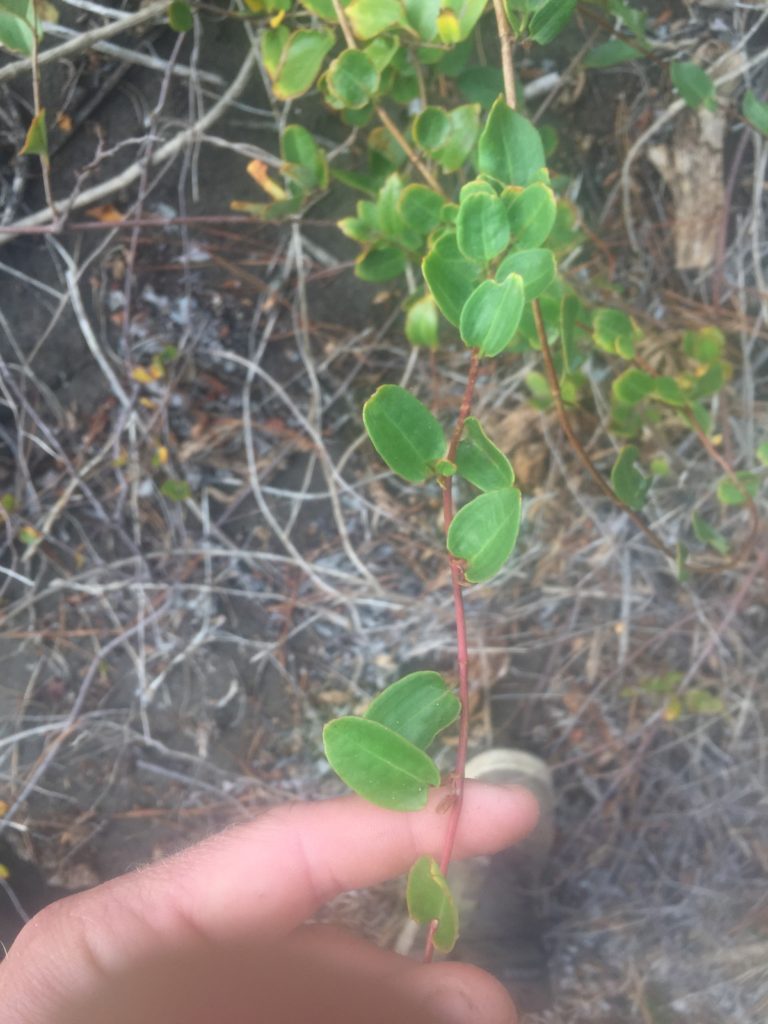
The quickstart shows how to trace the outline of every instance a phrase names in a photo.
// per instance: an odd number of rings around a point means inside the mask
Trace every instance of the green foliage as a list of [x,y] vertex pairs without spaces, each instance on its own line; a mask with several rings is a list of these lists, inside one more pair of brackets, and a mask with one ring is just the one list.
[[535,10],[528,25],[528,33],[530,38],[541,45],[545,45],[552,41],[563,29],[570,19],[576,7],[577,0],[549,0]]
[[161,485],[160,490],[163,495],[170,500],[179,502],[188,499],[191,495],[191,490],[189,484],[183,480],[168,478]]
[[692,62],[672,62],[670,71],[673,84],[687,105],[695,109],[703,105],[707,109],[712,111],[716,110],[716,98],[714,82],[704,69]]
[[449,322],[458,327],[464,306],[472,293],[480,276],[481,268],[465,258],[459,249],[455,232],[449,232],[436,241],[422,263],[422,269],[425,280],[440,310]]
[[27,154],[40,156],[47,161],[48,157],[48,141],[45,109],[42,107],[32,120],[26,136],[25,141],[20,151],[21,155]]
[[329,722],[322,731],[326,758],[333,769],[350,788],[374,804],[389,809],[407,811],[419,810],[426,805],[429,787],[439,785],[440,774],[433,760],[421,749],[390,728],[372,720],[348,716]]
[[500,284],[492,280],[484,280],[472,293],[462,308],[459,327],[462,339],[467,346],[478,349],[481,355],[488,357],[499,355],[511,342],[520,322],[525,301],[524,281],[518,274],[509,273]]
[[179,33],[190,31],[194,25],[193,13],[188,3],[184,0],[171,0],[168,10],[168,19],[170,27]]
[[478,420],[473,417],[468,417],[464,426],[464,435],[457,448],[456,465],[459,473],[462,477],[482,491],[491,491],[511,487],[515,479],[513,468],[508,459],[487,436]]
[[752,90],[747,90],[744,97],[742,105],[742,113],[744,117],[753,127],[764,135],[768,136],[768,103],[760,101]]
[[329,65],[324,77],[324,83],[327,89],[326,99],[339,109],[361,109],[367,106],[376,94],[379,86],[379,71],[370,57],[360,50],[345,50]]
[[434,349],[438,347],[439,339],[439,319],[437,307],[432,296],[428,294],[414,300],[406,309],[405,332],[407,340],[414,345]]
[[597,69],[612,67],[625,62],[643,57],[645,53],[637,47],[621,39],[614,39],[601,43],[589,51],[584,60],[584,66],[588,68]]
[[724,505],[731,506],[744,504],[757,496],[760,485],[759,477],[748,471],[740,471],[732,475],[723,477],[718,483],[716,491],[718,500]]
[[521,495],[517,488],[508,487],[481,494],[460,509],[454,517],[447,536],[447,546],[451,554],[465,563],[464,574],[469,583],[481,582],[492,578],[505,564],[515,547],[521,520]]
[[298,29],[292,33],[282,25],[275,29],[265,32],[262,37],[262,56],[265,67],[271,78],[274,95],[281,100],[288,100],[304,94],[314,84],[324,59],[335,43],[335,34],[329,29]]
[[[400,302],[407,342],[433,350],[463,344],[474,350],[472,366],[503,355],[502,372],[523,373],[533,406],[551,411],[557,392],[564,408],[586,402],[593,416],[592,392],[611,390],[609,433],[623,444],[609,476],[617,498],[632,510],[642,509],[654,478],[670,474],[669,461],[660,453],[641,471],[638,437],[650,451],[664,452],[669,433],[695,427],[710,436],[714,429],[709,403],[731,376],[726,338],[715,325],[662,336],[666,351],[658,358],[662,335],[650,320],[647,334],[630,315],[631,299],[597,271],[591,291],[608,296],[596,310],[589,305],[581,248],[596,253],[561,174],[550,179],[545,157],[558,143],[552,128],[540,132],[522,110],[508,109],[500,67],[475,64],[477,47],[473,36],[488,0],[341,0],[343,25],[332,0],[247,0],[252,15],[282,13],[261,29],[261,54],[276,100],[293,100],[316,86],[318,98],[352,131],[344,145],[327,152],[306,129],[291,124],[282,132],[278,173],[256,160],[248,168],[271,201],[234,204],[266,220],[296,215],[328,188],[330,180],[357,193],[337,225],[357,246],[354,274],[370,283],[388,282],[387,291]],[[522,503],[511,462],[469,412],[449,446],[442,424],[424,404],[402,386],[383,385],[365,402],[362,422],[376,451],[390,470],[411,484],[452,491],[453,500],[464,499],[446,531],[448,555],[468,583],[482,583],[501,570],[514,550],[520,530]],[[410,811],[424,806],[440,775],[425,748],[459,716],[461,704],[436,672],[424,671],[405,676],[378,695],[362,718],[344,717],[327,726],[323,737],[329,763],[351,788],[381,806]],[[622,37],[605,39],[586,55],[586,68],[605,68],[650,54],[645,12],[622,0],[589,0],[599,19]],[[417,921],[438,921],[436,945],[448,951],[457,936],[456,911],[436,862],[425,857],[415,865],[408,884],[409,907]],[[503,0],[504,11],[519,41],[533,57],[565,28],[578,6],[577,0]],[[713,80],[695,64],[677,61],[670,65],[671,80],[688,104],[715,108]],[[704,689],[678,693],[679,675],[661,695],[665,716],[716,713],[719,699]],[[755,496],[764,474],[745,471],[722,478],[715,488],[721,504],[739,506]],[[694,537],[723,558],[730,556],[731,541],[695,512],[690,522]],[[765,133],[768,106],[747,92],[741,109],[746,120]],[[680,580],[688,575],[686,547],[677,543],[677,570]],[[757,460],[768,464],[768,441],[756,451]],[[558,274],[558,260],[569,259],[568,277]],[[481,379],[489,387],[494,371],[486,364]],[[9,5],[29,0],[0,0],[0,18]],[[650,439],[658,424],[666,433]]]
[[480,172],[485,173],[507,185],[525,186],[546,177],[544,149],[539,133],[532,123],[523,116],[507,107],[501,95],[494,104],[479,138],[477,165]]
[[30,56],[34,53],[35,37],[39,40],[42,36],[42,28],[36,13],[33,0],[0,0],[0,46],[25,56]]
[[650,485],[650,481],[638,470],[636,464],[639,459],[639,451],[635,445],[626,445],[620,452],[611,471],[611,484],[615,492],[624,503],[631,508],[637,510],[641,509],[645,502]]
[[449,953],[453,948],[458,937],[458,917],[457,910],[447,883],[434,859],[424,855],[416,861],[409,874],[407,889],[407,904],[410,917],[419,923],[427,924],[436,919],[437,925],[434,937],[435,948],[442,953]]
[[421,671],[407,675],[389,686],[370,704],[363,717],[387,727],[420,748],[425,749],[433,742],[437,735],[458,719],[461,708],[460,701],[448,688],[442,676],[432,671]]
[[393,472],[412,482],[419,482],[434,474],[434,463],[444,454],[446,443],[441,425],[429,410],[407,390],[395,385],[382,385],[364,405],[363,418],[367,433],[378,453]]
[[555,223],[557,206],[552,189],[543,183],[537,182],[518,192],[511,190],[504,190],[509,199],[509,223],[516,247],[528,249],[537,247],[543,244],[550,234]]

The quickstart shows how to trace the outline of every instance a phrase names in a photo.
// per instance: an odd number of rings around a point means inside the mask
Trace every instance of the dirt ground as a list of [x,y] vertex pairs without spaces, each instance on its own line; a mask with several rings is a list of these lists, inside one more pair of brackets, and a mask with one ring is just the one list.
[[[174,52],[176,36],[161,26],[130,45],[195,70],[192,79],[102,56],[78,59],[43,76],[49,106],[75,118],[71,138],[54,135],[56,194],[96,187],[136,163],[141,177],[71,215],[75,228],[0,240],[0,499],[0,618],[0,860],[10,871],[0,890],[0,941],[8,944],[26,917],[48,899],[132,869],[281,801],[322,798],[343,791],[322,756],[321,728],[329,718],[359,709],[390,680],[423,666],[456,678],[453,616],[436,491],[408,487],[383,470],[362,435],[360,405],[379,383],[409,381],[438,413],[451,416],[467,359],[458,349],[437,364],[403,340],[398,291],[364,285],[349,270],[354,251],[332,224],[352,200],[336,188],[295,224],[275,228],[228,218],[230,199],[259,199],[244,166],[252,156],[276,152],[278,119],[257,69],[202,136],[157,165],[151,155],[214,105],[250,53],[242,25],[222,13]],[[729,568],[679,581],[673,566],[594,488],[566,443],[554,414],[533,409],[525,382],[533,358],[510,354],[479,379],[477,410],[514,464],[525,498],[524,526],[513,562],[491,584],[467,591],[473,687],[472,749],[510,743],[538,753],[552,766],[558,795],[557,839],[538,899],[554,989],[554,1007],[534,1018],[540,1024],[760,1024],[768,1011],[767,668],[768,588],[764,545]],[[622,301],[657,344],[681,329],[719,323],[735,373],[715,411],[723,452],[742,469],[768,434],[764,210],[766,142],[731,119],[721,169],[732,186],[716,264],[696,273],[674,267],[675,196],[636,142],[674,102],[661,60],[600,71],[576,70],[555,93],[530,101],[560,138],[552,160],[584,218],[585,244],[568,270],[595,301]],[[646,453],[666,455],[671,472],[654,486],[650,512],[655,528],[672,546],[685,533],[694,504],[737,539],[751,533],[748,511],[719,508],[711,496],[720,471],[689,433],[664,420],[642,440]],[[661,55],[693,53],[704,42],[737,48],[762,15],[746,4],[647,4]],[[0,150],[6,226],[45,206],[36,166],[12,160],[27,111],[26,81],[1,82]],[[404,923],[400,884],[342,898],[330,913],[389,946]],[[576,418],[580,436],[604,471],[611,465],[615,443],[600,426],[607,390],[596,366],[590,400]],[[566,71],[598,26],[582,17],[541,68],[533,51],[519,57],[523,84],[545,71]],[[648,681],[671,672],[717,699],[709,714],[674,714]],[[344,136],[311,96],[289,111],[336,145]],[[764,96],[768,22],[750,34],[751,86]],[[120,227],[86,213],[106,204],[133,218],[177,218],[171,226]],[[680,122],[670,118],[654,141],[674,142]],[[629,174],[631,225],[622,204],[622,167]],[[81,26],[87,14],[67,8],[63,23]],[[453,758],[450,738],[438,758],[447,771]]]

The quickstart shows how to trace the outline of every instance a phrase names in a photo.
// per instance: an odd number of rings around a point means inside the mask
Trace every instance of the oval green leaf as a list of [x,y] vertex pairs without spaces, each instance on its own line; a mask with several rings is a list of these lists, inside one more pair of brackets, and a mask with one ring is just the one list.
[[504,250],[510,242],[510,226],[505,206],[498,196],[481,191],[469,195],[461,203],[457,220],[457,242],[460,250],[468,259],[480,262],[488,262]]
[[376,246],[359,256],[355,265],[355,274],[362,280],[374,283],[389,280],[404,272],[406,261],[404,253],[399,248],[384,246]]
[[634,405],[654,391],[655,381],[654,376],[635,367],[631,367],[614,379],[611,388],[613,397],[617,401],[629,405]]
[[511,198],[508,209],[510,227],[514,244],[520,249],[529,249],[538,247],[548,238],[555,223],[557,208],[555,197],[551,188],[543,183],[536,182]]
[[459,326],[462,310],[466,302],[472,293],[480,273],[478,265],[467,260],[459,250],[455,233],[451,231],[438,239],[422,263],[422,272],[439,308],[445,317],[455,326]]
[[634,344],[634,337],[637,330],[633,320],[623,311],[607,308],[596,309],[593,319],[593,338],[598,348],[626,359],[632,359],[635,353]]
[[438,347],[439,335],[439,320],[437,308],[432,296],[428,294],[414,301],[407,309],[405,323],[405,336],[412,345],[434,349]]
[[432,154],[439,164],[444,172],[450,173],[459,169],[467,159],[474,148],[480,128],[480,104],[472,103],[459,106],[451,110],[449,114],[449,132],[446,141]]
[[399,0],[356,0],[346,8],[347,16],[357,37],[364,40],[370,39],[393,26],[406,26],[405,17],[402,5]]
[[693,62],[687,61],[685,62],[673,62],[670,70],[673,84],[687,105],[695,109],[703,105],[710,111],[716,110],[716,89],[714,81],[703,68]]
[[379,85],[379,73],[373,63],[366,54],[358,50],[346,50],[330,63],[326,72],[325,83],[335,99],[344,107],[350,109],[361,109],[367,105],[375,95]]
[[640,510],[644,505],[651,482],[637,468],[635,464],[639,458],[639,449],[634,445],[627,445],[621,449],[612,469],[610,479],[613,489],[619,498],[631,509]]
[[382,385],[363,406],[363,419],[368,436],[379,454],[392,471],[412,482],[420,482],[432,474],[434,463],[444,455],[446,443],[441,425],[425,405],[408,391],[396,385]]
[[577,0],[547,0],[544,5],[534,12],[528,27],[528,35],[540,45],[545,45],[551,42],[563,29],[571,17],[576,6]]
[[508,459],[487,436],[478,420],[469,416],[465,422],[463,437],[457,448],[456,463],[459,474],[469,482],[483,491],[491,491],[513,486],[515,478],[513,468]]
[[323,728],[323,741],[326,758],[339,777],[356,793],[380,807],[403,811],[419,810],[426,805],[429,787],[440,785],[440,774],[433,760],[415,745],[380,723],[350,716],[334,720]]
[[458,937],[458,913],[448,885],[435,859],[424,855],[414,864],[409,873],[407,888],[407,904],[410,917],[418,923],[427,924],[434,920],[438,922],[433,938],[435,948],[442,953],[449,953],[453,948]]
[[448,688],[442,676],[434,671],[419,671],[408,675],[390,685],[376,697],[366,711],[364,717],[386,726],[418,747],[425,750],[439,733],[452,724],[460,716],[461,702]]
[[462,309],[459,326],[462,339],[467,346],[479,349],[482,356],[491,357],[500,354],[512,340],[520,322],[525,301],[523,279],[517,274],[509,274],[501,284],[490,280],[483,281],[472,293]]
[[444,200],[440,195],[424,185],[415,183],[407,185],[402,191],[398,200],[398,212],[402,220],[421,235],[427,235],[440,221]]
[[439,107],[430,106],[425,108],[416,118],[413,125],[413,138],[419,147],[427,152],[432,152],[436,150],[447,140],[451,127],[449,115],[445,110]]
[[739,471],[730,476],[723,477],[718,483],[716,492],[718,500],[725,505],[739,505],[744,504],[757,496],[760,485],[759,477],[748,471]]
[[493,105],[478,142],[478,171],[488,174],[506,184],[526,186],[540,179],[546,162],[540,134],[530,121],[507,106],[504,97],[500,96]]
[[[273,90],[277,99],[286,100],[302,95],[310,89],[316,78],[325,57],[334,44],[335,38],[332,30],[299,29],[290,35],[281,51],[274,67],[273,78]],[[269,71],[270,65],[265,58],[265,65]]]
[[183,0],[172,0],[168,9],[168,19],[170,27],[175,31],[180,33],[189,31],[193,28],[194,22],[192,11],[188,4]]
[[460,509],[454,518],[448,532],[447,541],[448,550],[455,558],[462,559],[466,563],[464,573],[469,582],[481,582],[489,579],[501,569],[513,551],[519,531],[521,516],[521,492],[515,488],[506,488],[482,494]]
[[526,302],[540,295],[554,280],[556,273],[556,265],[553,253],[548,249],[531,249],[524,251],[511,253],[503,259],[497,270],[496,280],[501,282],[511,273],[517,274],[523,279],[524,293]]

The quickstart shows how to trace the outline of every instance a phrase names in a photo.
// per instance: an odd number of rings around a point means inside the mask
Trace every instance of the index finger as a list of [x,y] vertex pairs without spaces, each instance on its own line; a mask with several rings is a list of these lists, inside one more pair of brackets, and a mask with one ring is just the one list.
[[[108,885],[119,898],[123,887],[129,887],[132,910],[146,916],[163,930],[163,921],[180,919],[213,939],[291,930],[339,893],[375,884],[406,872],[418,857],[425,854],[440,858],[449,818],[436,810],[446,790],[437,790],[423,811],[406,813],[384,810],[353,796],[314,803],[299,803],[275,808],[253,822],[232,829],[133,876],[125,876]],[[524,837],[535,826],[539,811],[535,796],[521,787],[502,787],[468,781],[455,847],[456,858],[494,853]]]

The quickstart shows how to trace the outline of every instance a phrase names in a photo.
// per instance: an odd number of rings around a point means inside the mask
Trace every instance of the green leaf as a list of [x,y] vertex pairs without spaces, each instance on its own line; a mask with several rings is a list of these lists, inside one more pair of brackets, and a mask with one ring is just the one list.
[[628,445],[622,448],[615,462],[611,472],[611,485],[616,494],[626,505],[635,510],[641,509],[644,505],[651,482],[638,470],[635,464],[639,458],[639,451],[635,445]]
[[405,25],[405,17],[402,5],[398,0],[356,0],[346,8],[347,16],[357,37],[364,40],[369,39],[394,26],[399,27]]
[[466,563],[464,572],[466,580],[473,583],[488,580],[502,568],[514,549],[519,531],[521,516],[521,497],[519,489],[511,487],[487,492],[476,497],[457,512],[448,531],[447,544],[449,552]]
[[534,13],[529,24],[528,33],[531,38],[541,45],[545,45],[552,41],[562,30],[570,19],[576,6],[577,0],[549,0]]
[[515,478],[512,466],[507,458],[487,436],[478,420],[472,416],[465,420],[464,432],[456,453],[456,464],[458,472],[463,478],[483,491],[492,491],[513,486]]
[[651,459],[650,464],[650,470],[653,476],[661,477],[665,477],[669,475],[671,471],[669,462],[664,456],[658,456]]
[[434,919],[438,922],[433,937],[434,946],[440,953],[448,953],[453,949],[458,937],[458,913],[448,885],[436,861],[428,856],[422,856],[413,866],[409,874],[407,886],[407,904],[410,917],[415,921],[422,924],[430,924]]
[[474,148],[480,128],[480,104],[466,104],[452,109],[449,114],[449,131],[446,141],[432,154],[439,164],[444,172],[451,173],[461,168]]
[[412,131],[415,143],[423,150],[430,153],[436,150],[445,143],[448,138],[451,128],[451,123],[448,113],[441,107],[427,106],[415,119]]
[[748,471],[740,471],[730,476],[723,477],[718,483],[716,492],[718,500],[723,504],[729,506],[745,504],[749,499],[754,499],[758,493],[760,485],[759,477]]
[[616,401],[630,405],[634,405],[653,392],[655,381],[652,375],[636,368],[631,367],[618,376],[612,383],[612,394]]
[[32,56],[34,51],[35,33],[33,26],[36,26],[38,41],[42,36],[42,26],[36,15],[33,0],[4,0],[0,5],[0,45],[14,52],[20,53],[26,56]]
[[413,183],[403,189],[398,200],[398,212],[401,219],[420,235],[427,235],[440,222],[444,199],[438,194],[423,184]]
[[490,280],[483,281],[472,293],[462,308],[459,327],[462,339],[467,346],[479,349],[481,356],[490,357],[498,355],[512,340],[520,322],[525,301],[525,296],[523,280],[518,274],[509,274],[501,284]]
[[503,259],[497,270],[496,281],[502,281],[511,273],[518,274],[523,280],[525,301],[527,302],[541,294],[551,283],[555,279],[556,269],[555,259],[551,251],[547,249],[532,249],[525,251],[511,253]]
[[633,320],[625,313],[616,309],[602,308],[595,311],[593,318],[593,337],[596,345],[604,351],[621,356],[626,359],[632,359],[635,353],[634,338],[638,330]]
[[525,382],[532,396],[532,403],[535,407],[545,410],[550,408],[553,402],[551,390],[549,384],[545,375],[537,371],[531,371],[526,375]]
[[183,501],[187,499],[191,496],[191,489],[187,481],[169,478],[162,483],[160,490],[163,495],[170,500],[175,501]]
[[423,275],[443,315],[455,326],[459,326],[462,309],[472,293],[480,272],[480,268],[466,259],[459,250],[455,233],[452,232],[444,235],[436,242],[422,263]]
[[506,184],[526,186],[540,179],[545,165],[544,149],[539,133],[530,121],[506,105],[504,98],[500,96],[493,105],[478,142],[478,170],[491,176]]
[[678,581],[682,583],[687,581],[690,577],[690,571],[687,567],[687,563],[689,554],[687,547],[681,543],[677,543],[675,551],[675,568]]
[[378,453],[391,470],[411,482],[420,482],[433,474],[433,464],[445,454],[446,442],[441,425],[427,407],[408,391],[396,385],[381,385],[363,407],[363,419],[367,433]]
[[507,199],[509,221],[514,243],[518,248],[527,249],[538,247],[549,237],[555,222],[557,209],[554,193],[550,187],[542,183],[535,183],[516,194],[509,194],[506,189],[502,198]]
[[284,162],[282,170],[286,177],[296,182],[304,191],[310,191],[327,188],[329,181],[329,172],[327,159],[323,150],[318,146],[310,132],[301,125],[295,124],[286,127],[281,137],[280,144],[281,155]]
[[437,34],[437,20],[441,5],[441,0],[402,0],[407,19],[410,25],[424,41],[429,42],[433,41]]
[[686,104],[695,109],[703,105],[710,111],[716,110],[716,94],[715,83],[703,68],[692,62],[673,62],[670,67],[672,83],[680,94]]
[[[284,37],[282,34],[271,43],[265,41],[272,33],[264,33],[263,52],[265,56],[265,66],[273,79],[273,90],[277,99],[284,100],[294,98],[303,94],[311,88],[321,67],[323,60],[334,44],[335,36],[332,30],[299,29],[290,35],[282,47],[275,63],[273,50]],[[273,32],[280,34],[281,26]],[[265,48],[269,50],[269,59],[267,59]]]
[[355,275],[362,280],[374,283],[389,280],[400,275],[405,270],[406,258],[402,250],[394,247],[382,246],[375,246],[362,254],[355,262]]
[[725,710],[725,705],[722,698],[706,690],[698,689],[692,689],[685,693],[684,698],[685,708],[688,713],[703,715],[721,715]]
[[690,396],[681,387],[674,377],[663,375],[655,378],[654,377],[653,396],[660,401],[666,404],[678,407],[686,406],[690,401]]
[[379,73],[370,58],[360,50],[347,49],[330,63],[325,75],[325,83],[335,99],[345,108],[358,109],[365,107],[375,95],[379,85]]
[[365,712],[365,718],[379,723],[389,728],[421,749],[426,749],[439,733],[456,721],[461,711],[461,704],[458,698],[450,691],[441,675],[432,671],[419,671],[408,675],[390,685],[376,697]]
[[487,0],[443,0],[442,11],[453,11],[457,17],[458,25],[458,41],[466,40],[481,17],[486,6]]
[[462,186],[459,195],[459,205],[465,202],[472,195],[482,194],[496,199],[498,195],[491,182],[483,178],[476,178]]
[[30,124],[24,143],[20,151],[20,155],[37,155],[47,162],[48,158],[48,141],[45,108],[41,108]]
[[759,462],[764,466],[768,466],[768,441],[764,441],[759,444],[756,450],[756,456]]
[[484,109],[490,109],[500,93],[504,90],[503,74],[500,68],[487,66],[474,66],[466,69],[457,77],[456,82],[457,87],[464,99],[470,102],[479,104]]
[[432,296],[428,293],[414,302],[406,309],[405,332],[407,340],[413,345],[434,349],[438,347],[439,318],[436,304]]
[[586,56],[583,63],[585,68],[598,69],[611,67],[624,62],[644,57],[645,53],[637,47],[619,39],[614,39],[600,44],[591,50]]
[[459,248],[468,259],[480,262],[488,262],[500,253],[507,247],[510,237],[510,227],[505,206],[499,197],[481,192],[476,192],[461,202],[457,223],[457,241]]
[[175,31],[180,33],[190,31],[194,25],[193,13],[189,5],[183,0],[171,0],[168,10],[168,19],[170,27]]
[[742,107],[742,113],[746,120],[756,129],[764,135],[768,136],[768,104],[760,101],[752,90],[747,90],[744,96]]
[[706,327],[695,331],[689,331],[684,335],[683,348],[686,355],[703,364],[710,364],[720,359],[725,346],[725,336],[717,327]]
[[730,547],[725,537],[717,530],[708,523],[695,511],[692,516],[692,525],[693,531],[697,539],[711,547],[721,555],[725,556],[729,553]]
[[389,728],[374,721],[350,716],[337,719],[327,724],[322,732],[326,758],[339,777],[353,790],[372,803],[388,809],[407,811],[419,810],[426,805],[429,787],[440,785],[440,774],[433,760],[416,746]]
[[399,47],[399,40],[394,36],[381,36],[376,38],[369,44],[362,51],[371,62],[379,73],[383,72],[391,63],[398,51]]
[[[299,0],[300,5],[312,13],[319,17],[337,24],[338,20],[333,4],[333,0]],[[342,9],[348,5],[349,0],[341,0]]]

